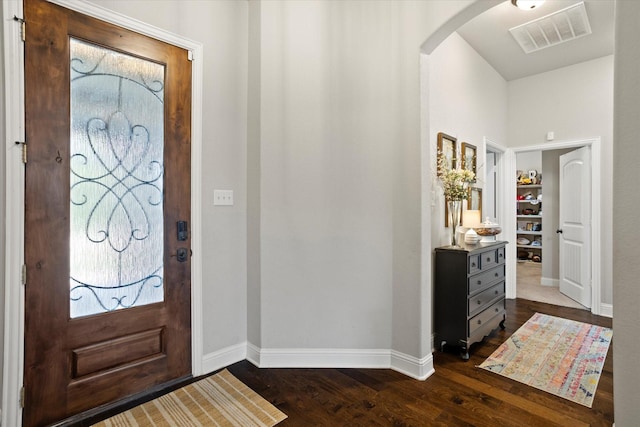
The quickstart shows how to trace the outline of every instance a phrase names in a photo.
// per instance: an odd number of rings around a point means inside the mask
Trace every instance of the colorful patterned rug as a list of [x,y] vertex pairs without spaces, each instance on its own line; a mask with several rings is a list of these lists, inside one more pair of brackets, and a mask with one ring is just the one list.
[[94,425],[101,427],[202,427],[208,426],[229,427],[271,427],[288,417],[236,378],[226,369],[216,374],[186,386]]
[[613,333],[612,329],[536,313],[491,355],[479,367],[580,404],[591,407]]

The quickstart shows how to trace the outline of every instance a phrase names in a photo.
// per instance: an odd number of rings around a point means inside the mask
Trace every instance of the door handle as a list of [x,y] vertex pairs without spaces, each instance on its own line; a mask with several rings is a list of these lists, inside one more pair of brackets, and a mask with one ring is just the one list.
[[563,233],[563,230],[562,229],[558,229],[557,228],[556,233],[561,234]]
[[178,262],[183,262],[187,261],[188,257],[188,249],[186,248],[178,248],[176,254]]

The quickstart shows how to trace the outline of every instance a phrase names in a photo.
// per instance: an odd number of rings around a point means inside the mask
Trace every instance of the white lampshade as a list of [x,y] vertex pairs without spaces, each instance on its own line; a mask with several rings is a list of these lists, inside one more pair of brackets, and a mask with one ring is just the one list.
[[531,10],[539,6],[543,3],[544,3],[544,0],[511,0],[512,4],[520,9],[525,10]]
[[481,222],[481,214],[479,210],[464,210],[463,213],[463,227],[469,228],[478,227]]

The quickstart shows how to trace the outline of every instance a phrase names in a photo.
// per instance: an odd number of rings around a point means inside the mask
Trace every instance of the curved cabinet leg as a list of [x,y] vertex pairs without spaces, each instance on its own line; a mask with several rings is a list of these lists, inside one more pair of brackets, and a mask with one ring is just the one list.
[[501,321],[499,325],[501,329],[501,330],[505,330],[505,324],[506,316],[503,316],[503,320]]
[[446,345],[446,341],[444,340],[442,341],[441,342],[440,347],[440,351],[443,352],[444,352],[444,346]]
[[466,361],[469,360],[470,357],[468,349],[463,349],[463,353],[461,353],[461,358]]

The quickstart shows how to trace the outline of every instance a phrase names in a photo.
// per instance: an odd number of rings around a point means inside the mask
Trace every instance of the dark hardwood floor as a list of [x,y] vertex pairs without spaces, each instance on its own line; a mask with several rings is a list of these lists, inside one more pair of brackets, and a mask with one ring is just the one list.
[[482,342],[472,346],[469,361],[462,361],[457,352],[434,352],[435,373],[425,381],[418,381],[391,370],[357,369],[260,369],[246,361],[236,363],[228,368],[234,375],[289,416],[279,425],[286,426],[549,426],[611,426],[613,422],[613,376],[612,349],[610,348],[591,409],[489,372],[476,367],[508,337],[536,312],[552,315],[608,327],[612,326],[611,319],[593,315],[585,310],[568,308],[518,299],[507,301],[506,331],[496,330]]

